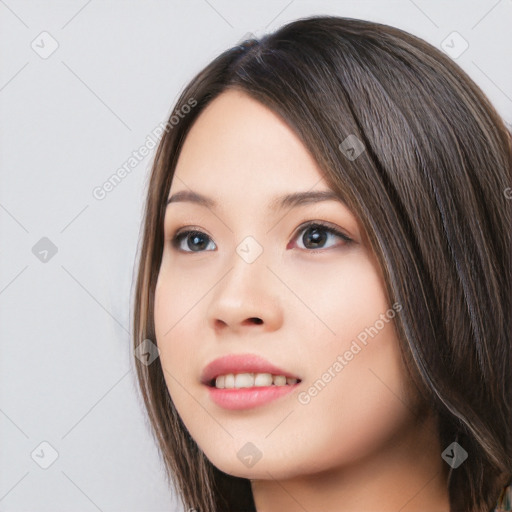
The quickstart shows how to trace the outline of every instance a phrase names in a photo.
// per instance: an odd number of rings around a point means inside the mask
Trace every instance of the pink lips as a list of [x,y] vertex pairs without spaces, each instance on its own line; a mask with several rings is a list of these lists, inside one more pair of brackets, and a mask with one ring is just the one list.
[[[253,354],[238,354],[219,358],[206,365],[201,375],[201,383],[207,387],[211,398],[217,405],[230,410],[246,409],[265,404],[287,394],[296,389],[300,382],[300,378],[289,372],[273,365],[263,358]],[[236,374],[240,373],[269,373],[298,379],[297,384],[282,386],[269,386],[234,389],[218,389],[211,385],[218,375]]]

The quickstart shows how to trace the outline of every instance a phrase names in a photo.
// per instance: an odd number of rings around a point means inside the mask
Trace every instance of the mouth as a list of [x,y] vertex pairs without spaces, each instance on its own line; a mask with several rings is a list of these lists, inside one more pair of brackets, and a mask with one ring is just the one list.
[[262,357],[254,354],[232,354],[213,360],[204,368],[200,379],[201,383],[209,387],[216,387],[220,389],[278,386],[293,385],[301,381],[300,377],[289,371],[278,367]]
[[301,378],[292,377],[288,377],[285,375],[274,375],[270,373],[230,373],[216,376],[205,384],[209,387],[214,387],[218,389],[236,389],[249,388],[291,386],[301,382]]
[[262,357],[252,354],[236,354],[222,357],[211,362],[204,369],[201,376],[201,383],[208,388],[210,398],[218,405],[225,409],[247,409],[266,404],[293,391],[302,381],[300,377],[289,371],[280,368],[272,364]]

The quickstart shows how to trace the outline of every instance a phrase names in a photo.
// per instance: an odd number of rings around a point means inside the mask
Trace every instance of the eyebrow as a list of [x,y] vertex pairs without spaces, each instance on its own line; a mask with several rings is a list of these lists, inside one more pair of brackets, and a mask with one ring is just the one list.
[[[330,189],[325,191],[308,191],[291,193],[283,196],[277,197],[270,201],[269,206],[270,210],[275,210],[287,208],[292,208],[306,204],[310,204],[332,200],[337,201],[346,206],[346,202]],[[213,199],[196,192],[188,190],[184,190],[174,194],[168,198],[166,206],[171,203],[184,202],[190,202],[213,209],[217,208],[217,202]]]

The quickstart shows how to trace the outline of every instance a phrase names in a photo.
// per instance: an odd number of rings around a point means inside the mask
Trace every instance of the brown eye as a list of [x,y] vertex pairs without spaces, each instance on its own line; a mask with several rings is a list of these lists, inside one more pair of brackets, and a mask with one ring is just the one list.
[[307,250],[324,249],[333,247],[333,244],[325,248],[325,244],[336,238],[342,239],[344,243],[340,244],[343,245],[352,241],[349,237],[344,234],[333,227],[318,222],[314,222],[303,226],[299,233],[303,233],[299,240],[303,243],[303,248]]

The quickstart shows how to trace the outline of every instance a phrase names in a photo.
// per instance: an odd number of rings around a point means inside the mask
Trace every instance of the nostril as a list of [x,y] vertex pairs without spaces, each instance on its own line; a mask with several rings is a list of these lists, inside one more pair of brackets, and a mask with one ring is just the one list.
[[259,318],[253,318],[251,319],[254,323],[259,324],[263,323],[263,321]]

